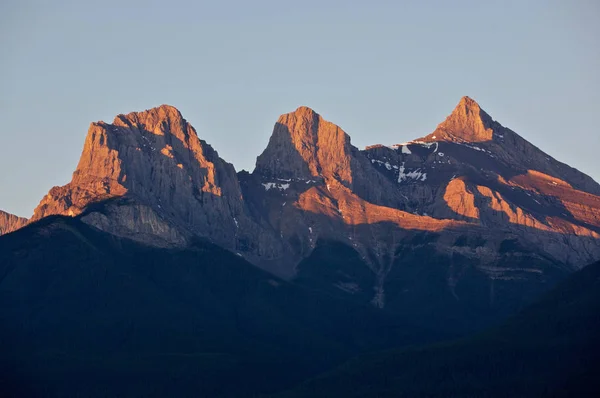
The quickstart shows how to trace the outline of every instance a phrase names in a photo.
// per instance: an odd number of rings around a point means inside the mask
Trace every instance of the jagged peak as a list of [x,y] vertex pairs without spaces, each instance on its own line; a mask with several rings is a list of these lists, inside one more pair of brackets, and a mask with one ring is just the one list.
[[255,171],[264,176],[283,178],[307,178],[313,176],[329,176],[337,175],[341,180],[351,182],[349,154],[351,148],[350,137],[338,126],[324,119],[312,109],[306,106],[301,106],[294,111],[280,116],[275,126],[267,147],[257,159]]
[[475,100],[468,96],[463,96],[460,100],[456,107],[454,111],[455,111],[460,108],[462,108],[477,111],[477,112],[481,110],[480,106],[479,105]]
[[16,230],[26,225],[29,219],[20,217],[10,213],[0,210],[0,235],[2,235]]
[[174,122],[179,123],[184,120],[178,109],[173,106],[164,104],[144,111],[136,112],[131,112],[127,114],[120,114],[116,116],[112,124],[116,126],[124,127],[128,127],[139,124],[155,126],[163,122],[173,123]]
[[88,131],[88,135],[99,131],[105,131],[115,129],[126,129],[141,130],[149,132],[155,135],[173,135],[178,137],[179,139],[186,140],[192,137],[198,138],[196,130],[183,117],[181,113],[175,106],[164,104],[159,106],[142,111],[136,111],[125,114],[118,114],[114,119],[112,123],[108,123],[101,121],[91,123],[90,127]]
[[292,112],[287,113],[281,116],[283,116],[292,114],[295,115],[300,116],[304,115],[311,116],[317,115],[315,116],[320,116],[318,113],[308,106],[302,105]]
[[493,136],[494,132],[492,128],[493,120],[480,106],[475,100],[468,96],[463,96],[450,115],[441,123],[437,127],[433,133],[425,137],[427,141],[438,140],[472,142],[484,142],[493,140]]
[[485,112],[475,100],[467,96],[463,96],[457,105],[447,119],[456,118],[464,118],[464,117],[480,121],[485,124],[487,122],[492,120],[490,116]]
[[283,114],[278,118],[277,123],[285,125],[295,124],[299,121],[301,121],[308,127],[316,125],[323,120],[321,116],[311,108],[306,106],[300,106],[295,110],[291,112]]
[[293,140],[296,144],[305,146],[309,143],[315,144],[319,140],[319,136],[333,138],[334,136],[350,143],[350,136],[341,128],[337,125],[325,119],[311,108],[307,106],[300,106],[294,112],[285,113],[278,118],[272,137],[282,134],[287,135],[291,135]]
[[126,114],[121,114],[117,115],[117,117],[121,116],[125,116],[127,118],[132,118],[136,116],[140,117],[148,115],[162,115],[176,117],[181,117],[180,111],[174,106],[167,104],[163,104],[158,106],[147,109],[143,111],[138,111],[130,112]]

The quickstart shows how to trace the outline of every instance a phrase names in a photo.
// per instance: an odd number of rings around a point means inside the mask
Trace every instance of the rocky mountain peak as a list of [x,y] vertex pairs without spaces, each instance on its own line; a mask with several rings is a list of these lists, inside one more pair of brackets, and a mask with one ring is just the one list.
[[[144,111],[118,115],[111,124],[103,122],[92,123],[88,131],[79,163],[69,184],[51,189],[35,210],[33,220],[39,219],[51,214],[78,215],[91,204],[114,198],[126,196],[133,199],[135,212],[130,212],[130,220],[123,217],[113,220],[114,226],[124,221],[133,230],[139,223],[155,223],[158,229],[169,230],[152,210],[179,225],[205,226],[209,222],[222,222],[226,220],[232,224],[231,213],[242,213],[241,193],[233,166],[222,160],[211,146],[199,139],[194,129],[174,106],[163,105]],[[230,229],[213,234],[217,240],[233,245],[235,231]],[[141,205],[151,210],[142,210]]]
[[63,187],[53,187],[34,211],[33,221],[54,214],[81,216],[83,221],[105,231],[153,245],[164,246],[180,246],[188,244],[192,236],[201,236],[228,249],[244,253],[258,263],[280,255],[281,243],[274,238],[271,233],[260,228],[248,213],[234,166],[223,160],[211,146],[199,138],[195,130],[174,106],[163,105],[144,111],[118,115],[111,124],[103,122],[92,123],[89,129],[79,163],[70,182]]
[[26,218],[19,217],[15,215],[0,210],[0,235],[6,234],[16,230],[26,225],[28,221]]
[[573,168],[557,160],[515,132],[496,121],[480,107],[478,103],[469,97],[463,97],[452,113],[441,123],[437,127],[434,132],[413,142],[423,142],[429,145],[433,143],[439,144],[442,152],[449,154],[455,149],[461,151],[458,161],[467,164],[477,164],[477,168],[503,175],[512,175],[525,173],[529,170],[539,172],[570,183],[574,188],[596,195],[600,195],[600,185],[588,176]]
[[294,115],[297,117],[315,118],[319,118],[320,116],[318,113],[311,108],[307,106],[301,105],[303,106],[300,106],[294,111],[280,116],[279,120],[284,119],[288,116],[290,115]]
[[468,96],[463,96],[451,114],[446,118],[444,122],[440,123],[434,132],[425,138],[429,141],[439,140],[457,142],[468,142],[472,143],[493,141],[494,132],[494,122],[490,116],[482,109],[477,102]]
[[195,131],[190,127],[177,108],[169,105],[163,105],[141,112],[133,112],[126,114],[121,114],[114,118],[112,125],[116,127],[131,128],[142,128],[146,131],[156,135],[160,135],[171,134],[176,136],[181,139],[189,138],[190,133],[196,135]]
[[452,113],[462,110],[460,109],[464,109],[468,111],[478,112],[482,110],[481,109],[479,105],[475,100],[468,96],[464,96],[460,99],[459,103]]
[[257,159],[255,173],[271,178],[294,178],[307,179],[320,176],[326,178],[333,177],[348,184],[352,182],[350,162],[350,154],[351,150],[350,137],[338,126],[324,119],[312,109],[302,106],[295,111],[280,116],[275,126],[267,148]]

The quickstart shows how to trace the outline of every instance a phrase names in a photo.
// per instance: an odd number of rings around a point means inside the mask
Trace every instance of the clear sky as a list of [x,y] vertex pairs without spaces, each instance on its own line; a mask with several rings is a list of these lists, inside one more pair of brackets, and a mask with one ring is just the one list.
[[266,145],[277,117],[302,105],[309,106],[350,134],[355,146],[398,143],[430,133],[466,94],[475,99],[494,118],[552,155],[600,180],[600,134],[597,121],[600,109],[600,0],[480,1],[316,1],[256,0],[250,1],[58,0],[52,1],[6,0],[0,1],[0,209],[27,217],[52,186],[67,184],[79,158],[90,121],[111,121],[116,114],[142,110],[165,103],[175,105],[222,157],[240,169],[253,170],[255,159]]

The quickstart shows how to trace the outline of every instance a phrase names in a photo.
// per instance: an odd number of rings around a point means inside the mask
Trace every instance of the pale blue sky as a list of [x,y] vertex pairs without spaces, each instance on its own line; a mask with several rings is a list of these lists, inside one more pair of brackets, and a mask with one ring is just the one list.
[[4,0],[0,2],[0,138],[0,208],[26,217],[53,185],[67,184],[77,163],[90,121],[111,121],[116,114],[145,109],[165,103],[176,106],[207,142],[238,169],[253,169],[255,159],[265,147],[277,117],[302,105],[308,105],[349,132],[356,147],[377,143],[397,143],[428,134],[449,113],[464,94],[475,98],[494,118],[559,159],[600,180],[600,137],[597,120],[600,113],[600,2],[595,0],[483,1],[249,1],[58,1]]

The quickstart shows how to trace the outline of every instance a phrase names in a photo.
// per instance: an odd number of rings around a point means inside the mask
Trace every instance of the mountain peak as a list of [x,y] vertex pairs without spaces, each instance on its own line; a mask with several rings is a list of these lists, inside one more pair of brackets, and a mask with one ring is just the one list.
[[463,96],[460,100],[458,106],[457,104],[457,108],[462,107],[473,109],[476,109],[477,111],[481,110],[479,105],[475,100],[468,96]]
[[299,106],[294,112],[291,113],[298,114],[317,115],[319,115],[313,109],[307,106],[301,105],[303,106]]
[[489,119],[491,122],[491,117],[485,111],[481,109],[480,105],[473,99],[467,96],[463,96],[457,105],[447,119],[452,119],[456,121],[484,123]]
[[294,124],[298,121],[304,123],[308,127],[313,125],[317,125],[320,119],[322,119],[320,115],[311,108],[306,106],[299,106],[295,111],[283,114],[279,117],[277,123],[287,125]]
[[163,105],[139,112],[133,112],[126,114],[120,114],[116,116],[113,122],[113,126],[129,128],[143,126],[145,130],[157,135],[163,135],[170,130],[179,130],[186,129],[187,123],[177,108],[170,105],[163,104]]
[[16,230],[22,227],[27,224],[28,220],[25,218],[19,217],[15,215],[0,210],[0,235],[2,235]]
[[179,212],[182,219],[189,219],[189,213],[195,211],[197,196],[220,197],[226,194],[232,197],[240,196],[233,166],[223,161],[212,147],[199,139],[195,130],[174,106],[162,105],[148,110],[117,115],[112,124],[101,122],[93,123],[89,129],[81,156],[71,182],[65,186],[53,188],[35,210],[34,220],[50,214],[62,214],[77,215],[90,203],[128,194],[148,204],[166,209],[173,205],[173,214]]
[[162,117],[165,118],[170,117],[181,118],[182,116],[178,109],[174,106],[166,104],[164,104],[142,111],[136,111],[125,114],[120,114],[116,116],[115,120],[124,118],[128,119],[132,119],[138,117],[146,117],[150,115],[154,115],[158,117]]
[[268,145],[264,152],[257,158],[256,171],[264,176],[283,178],[304,178],[337,175],[342,181],[351,182],[349,158],[348,154],[350,150],[350,137],[338,126],[324,119],[309,107],[301,106],[293,112],[281,115],[276,124]]
[[450,115],[446,118],[444,122],[440,123],[434,132],[425,138],[431,141],[440,140],[458,142],[481,142],[492,141],[493,137],[493,119],[481,108],[477,102],[468,96],[463,96]]

